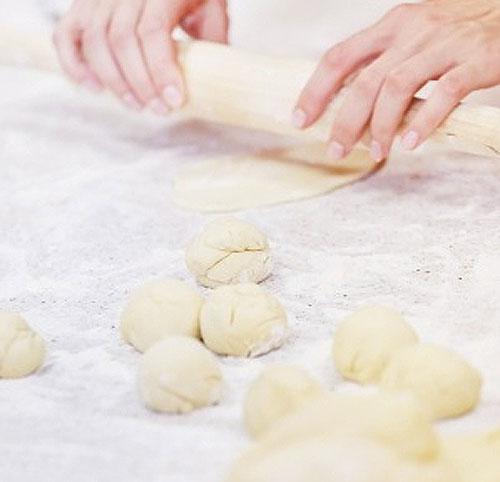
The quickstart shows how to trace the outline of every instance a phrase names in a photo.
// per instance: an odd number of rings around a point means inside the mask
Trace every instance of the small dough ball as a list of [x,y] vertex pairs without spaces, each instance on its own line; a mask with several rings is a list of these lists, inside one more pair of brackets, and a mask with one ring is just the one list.
[[394,450],[401,456],[421,461],[433,459],[438,453],[438,440],[429,419],[418,402],[410,394],[377,392],[369,394],[354,395],[331,393],[319,396],[295,411],[277,421],[272,428],[261,437],[256,449],[250,449],[257,458],[264,451],[293,442],[320,436],[331,437],[360,437],[372,440]]
[[142,399],[148,408],[161,412],[186,413],[195,409],[215,404],[220,400],[222,384],[222,375],[215,356],[203,346],[201,342],[191,337],[179,336],[171,336],[156,343],[144,353],[140,363],[139,374],[139,391]]
[[176,279],[151,280],[132,293],[121,317],[121,332],[124,339],[138,350],[144,352],[156,342],[170,335],[183,335],[195,337],[199,337],[199,315],[203,299],[196,291],[184,282]]
[[0,378],[20,378],[36,371],[43,363],[45,356],[45,344],[43,340],[37,333],[33,331],[22,317],[18,314],[10,312],[0,312]]
[[210,349],[219,354],[228,355],[253,357],[266,353],[281,346],[285,336],[287,324],[286,313],[278,300],[254,283],[222,286],[214,290],[202,307],[200,318],[201,333],[204,342]]
[[457,474],[450,465],[443,462],[418,463],[400,458],[393,450],[366,439],[343,437],[319,437],[303,440],[298,440],[261,454],[258,459],[249,459],[244,455],[234,464],[226,482],[423,482],[458,482]]
[[267,237],[252,224],[233,218],[219,218],[205,226],[201,234],[193,240],[186,250],[186,263],[189,270],[202,285],[213,288],[222,285],[250,282],[260,283],[271,274],[271,259]]
[[414,394],[433,419],[459,416],[473,409],[479,401],[482,382],[480,373],[458,354],[443,347],[431,344],[419,344],[402,349],[394,355],[383,374],[381,381],[381,386],[387,389],[407,390]]
[[382,373],[393,354],[401,348],[418,342],[417,336],[411,327],[405,321],[400,313],[390,308],[382,306],[374,306],[361,309],[346,317],[340,324],[334,336],[333,345],[333,355],[336,369],[347,379],[365,384],[378,382]]
[[308,402],[323,393],[323,387],[303,369],[290,365],[275,365],[264,369],[250,386],[244,402],[244,421],[247,432],[254,438],[258,438],[272,427],[278,420],[301,407]]

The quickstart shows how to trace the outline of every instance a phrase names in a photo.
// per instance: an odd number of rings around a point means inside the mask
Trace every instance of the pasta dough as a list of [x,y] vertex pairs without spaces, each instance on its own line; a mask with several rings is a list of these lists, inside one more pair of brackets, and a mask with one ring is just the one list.
[[203,299],[195,290],[182,281],[174,279],[150,281],[132,293],[128,302],[122,314],[120,327],[123,338],[141,352],[145,351],[156,342],[170,335],[183,335],[195,337],[199,337],[199,314]]
[[215,287],[220,285],[247,282],[261,282],[271,274],[271,259],[267,237],[258,228],[251,224],[234,218],[219,218],[206,225],[201,233],[191,242],[186,251],[186,264],[191,273],[196,276],[198,282],[207,287]]
[[191,337],[171,336],[157,343],[147,350],[141,360],[139,372],[139,392],[146,406],[156,411],[180,413],[186,413],[198,408],[215,404],[220,400],[222,381],[222,374],[215,358],[199,341]]
[[333,348],[333,355],[336,368],[345,378],[362,383],[375,383],[379,381],[383,371],[392,356],[403,347],[417,343],[419,339],[411,327],[406,323],[401,314],[393,309],[382,306],[373,306],[361,309],[348,316],[341,322],[334,335]]
[[285,311],[279,301],[256,284],[247,283],[243,284],[222,286],[214,290],[202,307],[200,317],[200,323],[202,338],[206,345],[215,352],[223,355],[246,356],[250,357],[261,355],[279,347],[283,343],[287,326],[287,320]]
[[333,165],[312,165],[313,162],[320,162],[324,157],[324,146],[314,145],[299,147],[284,151],[200,161],[196,164],[181,168],[175,178],[173,197],[175,202],[182,207],[198,211],[219,212],[251,208],[304,199],[323,194],[360,179],[375,169],[376,165],[369,157],[365,151],[356,150],[345,159]]
[[32,330],[23,318],[19,314],[11,312],[0,312],[0,378],[17,378],[25,376],[37,370],[42,364],[45,357],[45,344],[43,340],[37,333]]
[[244,402],[244,421],[247,432],[254,438],[259,438],[266,432],[279,420],[298,409],[311,400],[323,393],[323,389],[319,382],[310,376],[307,372],[300,368],[292,365],[280,365],[267,366],[250,386]]
[[452,351],[440,346],[421,343],[401,350],[393,356],[382,376],[381,386],[387,389],[411,391],[433,419],[459,416],[473,409],[479,401],[482,382],[479,372],[460,356]]

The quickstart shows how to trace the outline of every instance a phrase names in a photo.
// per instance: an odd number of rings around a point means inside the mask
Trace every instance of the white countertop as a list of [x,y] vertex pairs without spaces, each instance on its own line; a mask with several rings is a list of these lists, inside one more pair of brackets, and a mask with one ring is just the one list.
[[253,360],[220,359],[227,385],[221,405],[184,416],[156,415],[144,409],[137,397],[135,382],[138,354],[121,341],[117,328],[120,311],[131,289],[150,277],[171,276],[192,280],[183,263],[183,246],[210,217],[178,209],[171,201],[172,178],[178,167],[208,154],[239,152],[263,141],[250,134],[194,122],[169,120],[132,113],[78,92],[54,75],[2,67],[0,75],[0,308],[20,311],[47,340],[49,353],[44,369],[25,380],[0,380],[0,479],[4,482],[123,481],[218,482],[239,450],[248,443],[241,425],[241,401],[247,385],[265,364],[282,361],[301,363],[333,390],[356,389],[343,383],[335,372],[330,359],[331,332],[341,317],[361,304],[380,301],[401,309],[423,339],[452,346],[482,371],[485,382],[481,407],[470,416],[441,425],[443,430],[487,428],[500,422],[500,160],[425,151],[412,156],[397,155],[383,170],[367,180],[323,197],[298,203],[244,212],[238,216],[257,224],[271,237],[276,264],[274,275],[264,286],[280,298],[290,314],[291,335],[283,349]]

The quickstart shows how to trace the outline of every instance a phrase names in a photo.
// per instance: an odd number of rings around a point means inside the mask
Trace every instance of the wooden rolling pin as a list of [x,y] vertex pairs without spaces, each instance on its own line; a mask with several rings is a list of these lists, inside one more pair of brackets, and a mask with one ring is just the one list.
[[[343,91],[336,96],[323,116],[311,128],[301,131],[290,126],[291,112],[300,91],[315,67],[315,61],[271,57],[242,51],[232,47],[197,41],[179,43],[180,62],[183,68],[190,100],[184,110],[191,116],[205,120],[280,133],[302,139],[306,142],[317,141],[326,142],[329,137],[333,117],[343,97]],[[500,109],[486,106],[471,106],[463,104],[455,109],[433,136],[433,140],[450,143],[451,147],[462,152],[486,155],[500,155]],[[54,50],[48,34],[28,34],[0,29],[0,63],[12,64],[58,71],[59,67]],[[422,100],[415,99],[406,120],[413,114]]]

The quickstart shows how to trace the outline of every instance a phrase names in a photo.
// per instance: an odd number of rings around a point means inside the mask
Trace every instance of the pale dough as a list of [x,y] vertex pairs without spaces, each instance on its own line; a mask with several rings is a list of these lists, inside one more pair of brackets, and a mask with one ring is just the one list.
[[186,263],[189,270],[196,278],[200,284],[209,287],[246,282],[261,282],[271,274],[271,259],[268,240],[265,234],[252,224],[233,218],[219,218],[205,225],[202,231],[189,245],[186,250]]
[[459,482],[456,472],[452,466],[444,461],[417,462],[400,458],[395,451],[367,439],[350,437],[319,437],[310,439],[298,440],[261,454],[258,458],[249,460],[244,454],[232,467],[226,482]]
[[286,312],[278,300],[258,285],[250,283],[229,285],[216,288],[203,304],[200,315],[200,325],[202,338],[207,347],[219,354],[251,357],[261,355],[281,346],[285,337],[287,326]]
[[330,393],[315,398],[301,408],[277,421],[273,427],[263,435],[258,445],[248,450],[248,457],[259,457],[262,453],[291,442],[322,436],[349,436],[366,438],[389,447],[402,456],[416,460],[430,460],[437,455],[439,446],[437,438],[429,419],[416,400],[411,395],[382,393],[354,395]]
[[280,419],[298,409],[325,391],[319,382],[301,368],[291,365],[278,364],[266,367],[252,383],[247,392],[244,403],[244,422],[247,432],[254,438],[259,438],[271,428]]
[[312,162],[324,159],[324,146],[312,145],[299,147],[285,151],[233,157],[219,158],[201,161],[196,164],[182,168],[175,177],[173,197],[175,202],[182,207],[198,211],[219,212],[251,208],[299,200],[327,193],[335,189],[360,179],[374,170],[377,166],[369,157],[365,151],[357,150],[342,161],[329,166],[311,165]]
[[185,413],[201,407],[212,405],[218,402],[221,395],[222,375],[215,356],[194,338],[181,336],[171,336],[156,343],[144,353],[140,363],[139,374],[139,391],[142,399],[147,407],[157,411],[177,413]]
[[480,373],[458,354],[444,347],[432,344],[423,343],[407,347],[394,354],[381,378],[381,386],[386,389],[397,390],[404,390],[412,392],[433,419],[459,416],[473,409],[479,401],[482,382]]
[[36,371],[43,363],[45,356],[45,344],[42,338],[35,332],[30,327],[26,322],[21,315],[11,312],[0,312],[0,378],[19,378],[30,374]]
[[418,337],[412,328],[404,319],[400,313],[391,308],[383,306],[370,306],[358,310],[344,318],[339,325],[334,335],[333,344],[333,354],[335,365],[338,371],[347,379],[362,383],[375,383],[379,381],[382,374],[391,357],[403,347],[418,343]]
[[122,314],[120,327],[123,338],[142,353],[156,342],[169,335],[185,335],[199,338],[199,314],[203,300],[197,291],[184,282],[176,279],[162,279],[147,282],[141,287],[133,291]]
[[467,434],[443,436],[442,442],[444,457],[457,467],[462,477],[462,482],[498,482],[500,479],[500,429],[489,432],[476,434]]

